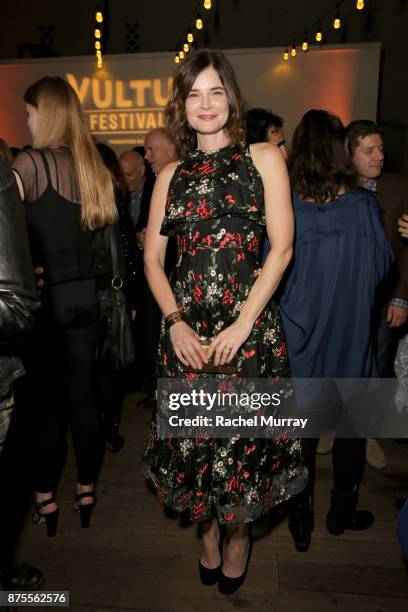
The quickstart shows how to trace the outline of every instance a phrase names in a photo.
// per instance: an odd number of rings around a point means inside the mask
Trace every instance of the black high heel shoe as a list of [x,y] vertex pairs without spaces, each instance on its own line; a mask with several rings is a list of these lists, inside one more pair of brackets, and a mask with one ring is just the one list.
[[204,567],[199,560],[199,571],[200,579],[203,584],[207,586],[211,586],[215,585],[218,581],[221,573],[222,563],[216,568],[211,569]]
[[220,576],[218,582],[218,589],[220,593],[225,595],[229,595],[233,593],[239,589],[245,581],[253,547],[253,542],[250,536],[249,547],[247,559],[244,572],[241,576],[234,578],[228,577],[223,574],[222,569],[220,572]]
[[314,527],[314,512],[309,506],[304,508],[296,509],[290,513],[288,527],[294,541],[295,547],[298,552],[307,552],[311,543],[311,537]]
[[[87,491],[75,495],[75,500],[76,504],[74,510],[79,512],[81,525],[82,528],[90,528],[90,523],[92,511],[96,504],[97,499],[94,491]],[[86,504],[79,504],[79,500],[87,497],[93,498],[93,502]]]
[[35,511],[32,516],[32,519],[35,524],[39,524],[45,521],[46,525],[47,533],[48,537],[54,537],[57,532],[58,519],[59,513],[59,508],[49,513],[42,513],[42,509],[47,506],[53,503],[56,503],[55,497],[53,496],[48,499],[41,502],[37,502],[35,506]]

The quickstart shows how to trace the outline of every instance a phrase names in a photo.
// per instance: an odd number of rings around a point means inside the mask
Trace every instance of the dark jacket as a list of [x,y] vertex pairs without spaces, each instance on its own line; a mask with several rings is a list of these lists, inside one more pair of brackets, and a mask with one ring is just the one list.
[[39,304],[37,293],[35,286],[33,269],[29,249],[23,207],[13,173],[6,162],[0,159],[0,348],[1,354],[8,354],[15,352],[15,343],[21,341],[32,328],[33,322],[32,314]]
[[34,280],[34,275],[28,245],[28,241],[23,208],[14,176],[8,165],[4,160],[0,159],[0,407],[2,399],[9,393],[9,388],[13,380],[23,372],[18,356],[21,350],[21,344],[27,334],[33,328],[33,312],[39,305]]
[[377,181],[377,189],[376,193],[379,204],[381,217],[385,228],[388,239],[392,247],[395,257],[395,263],[392,268],[386,290],[383,294],[385,303],[393,298],[399,298],[408,301],[408,239],[402,238],[398,231],[398,220],[402,214],[408,214],[408,181],[401,175],[387,173],[383,173]]

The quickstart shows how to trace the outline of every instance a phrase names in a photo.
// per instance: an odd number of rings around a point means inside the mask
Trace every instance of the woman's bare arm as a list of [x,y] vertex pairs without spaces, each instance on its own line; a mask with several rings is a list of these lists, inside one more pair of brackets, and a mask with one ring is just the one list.
[[[257,318],[261,313],[279,285],[284,272],[291,260],[294,230],[294,221],[289,179],[285,162],[280,151],[276,146],[265,143],[250,146],[254,163],[263,180],[267,234],[271,245],[271,249],[260,272],[236,321],[217,336],[209,350],[209,358],[214,353],[214,364],[230,362],[239,348],[248,337]],[[228,354],[224,349],[225,346],[232,347]]]
[[[178,163],[172,163],[165,167],[157,178],[152,197],[148,222],[146,231],[144,257],[145,269],[145,274],[152,292],[161,310],[165,316],[178,310],[178,306],[164,270],[164,264],[168,238],[160,234],[160,229],[165,213],[166,199],[170,182]],[[204,349],[201,346],[197,335],[183,320],[172,325],[170,329],[170,337],[177,357],[184,365],[193,367],[201,370],[202,363],[207,361]]]

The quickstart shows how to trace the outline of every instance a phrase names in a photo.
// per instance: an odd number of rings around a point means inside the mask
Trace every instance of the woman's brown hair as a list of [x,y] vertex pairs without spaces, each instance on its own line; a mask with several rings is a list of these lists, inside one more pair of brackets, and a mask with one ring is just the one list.
[[356,172],[345,145],[345,129],[339,118],[321,110],[310,110],[303,117],[296,129],[293,138],[291,152],[288,163],[292,189],[295,194],[303,199],[321,203],[334,200],[338,195],[341,188],[349,189],[356,184]]
[[72,87],[60,77],[44,77],[31,85],[24,94],[24,101],[38,109],[38,119],[33,141],[34,147],[38,148],[67,146],[70,150],[72,155],[78,181],[81,199],[81,221],[84,229],[93,230],[114,222],[117,216],[112,179],[96,148],[88,128],[85,123],[78,97]]
[[184,158],[187,152],[197,148],[197,141],[196,132],[188,125],[185,109],[186,99],[197,77],[205,68],[212,66],[217,73],[225,90],[229,106],[229,116],[225,128],[228,133],[232,144],[243,144],[245,140],[245,132],[243,128],[243,103],[238,83],[231,65],[222,52],[205,49],[201,49],[191,53],[180,65],[175,74],[171,94],[165,112],[165,120],[167,133],[175,145],[180,157]]

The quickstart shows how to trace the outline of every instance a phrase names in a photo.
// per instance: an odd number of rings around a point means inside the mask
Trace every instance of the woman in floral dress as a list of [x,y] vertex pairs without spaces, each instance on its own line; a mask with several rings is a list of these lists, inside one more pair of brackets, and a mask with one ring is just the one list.
[[[288,375],[286,348],[276,307],[271,299],[291,258],[293,235],[293,218],[287,170],[279,149],[264,142],[244,149],[240,92],[231,66],[221,52],[202,50],[190,55],[178,69],[166,113],[167,130],[180,151],[181,161],[168,165],[158,177],[153,195],[146,237],[145,262],[147,279],[164,316],[158,358],[158,378],[186,377],[185,368],[200,370],[212,357],[216,366],[231,362],[237,356],[237,375],[243,378],[280,378]],[[235,436],[230,439],[202,438],[158,438],[155,416],[143,462],[145,474],[156,486],[160,502],[177,511],[188,510],[202,528],[202,547],[199,566],[201,579],[206,584],[218,584],[220,592],[230,593],[240,586],[245,578],[250,550],[248,524],[281,502],[297,494],[305,485],[305,470],[301,462],[300,442],[287,438],[245,439]],[[178,260],[169,283],[163,269],[168,235],[176,234],[178,246]],[[263,268],[259,269],[259,244],[265,227],[272,246]],[[219,547],[221,525],[225,525],[227,537],[222,556]],[[200,343],[200,338],[212,341],[207,354]],[[215,374],[221,384],[229,379],[227,374]]]

